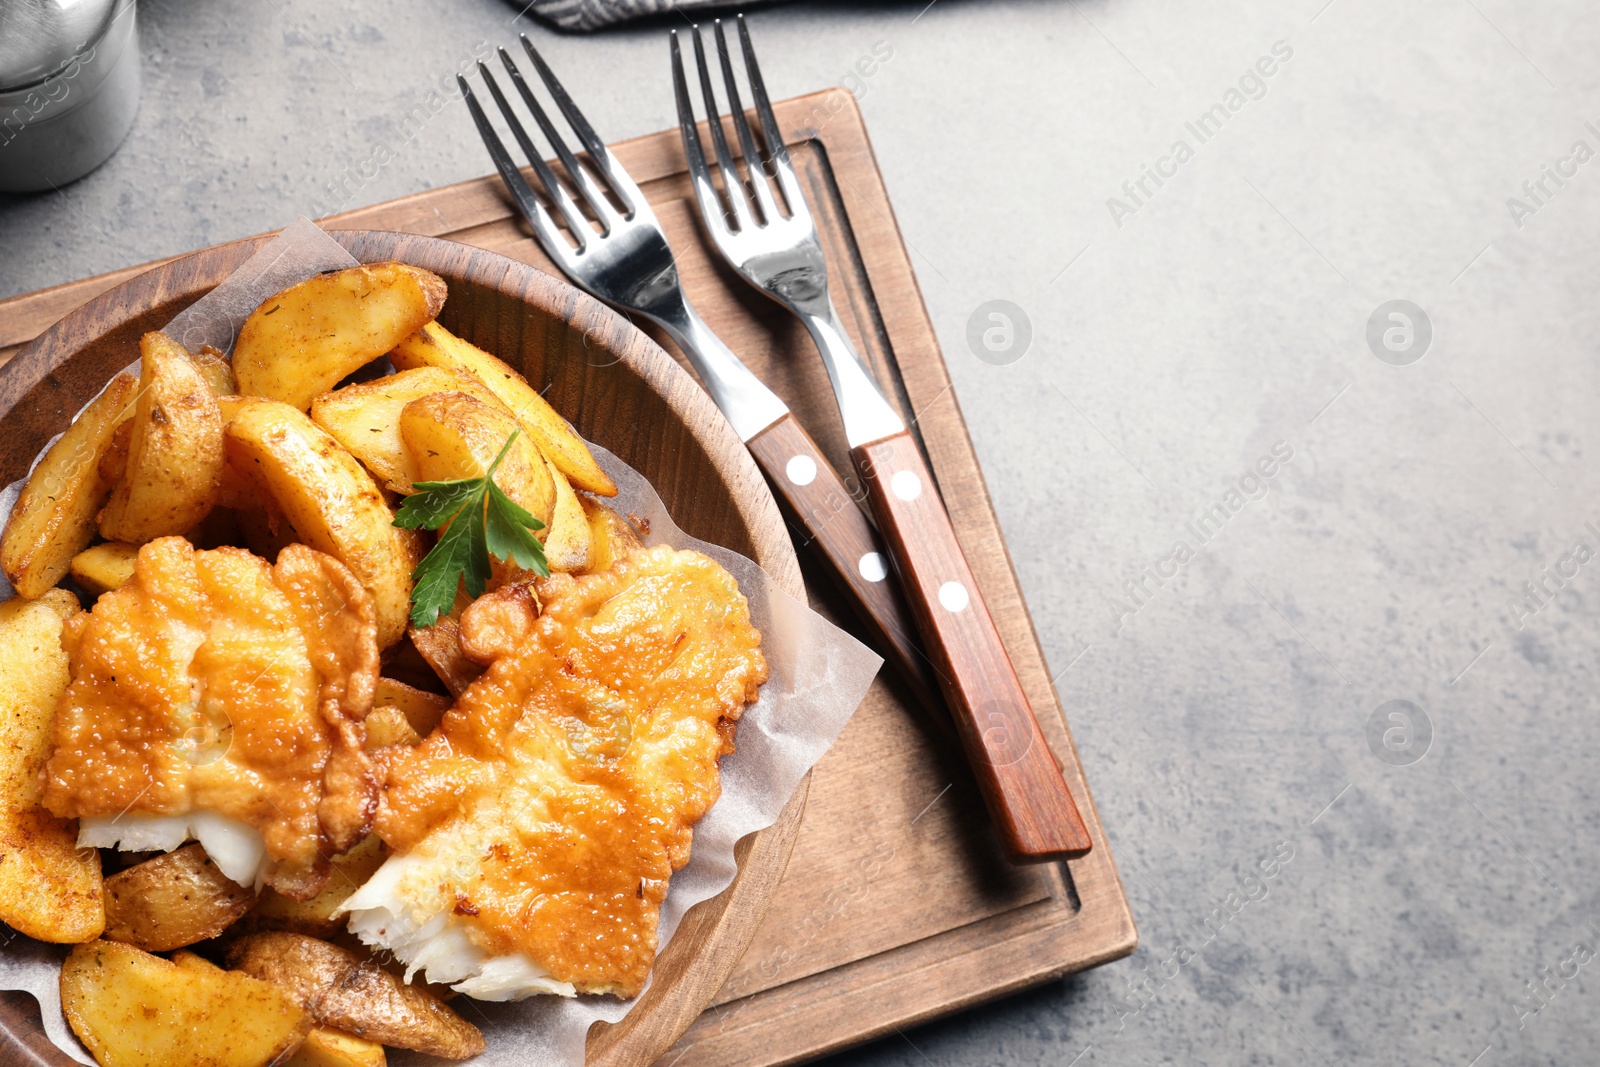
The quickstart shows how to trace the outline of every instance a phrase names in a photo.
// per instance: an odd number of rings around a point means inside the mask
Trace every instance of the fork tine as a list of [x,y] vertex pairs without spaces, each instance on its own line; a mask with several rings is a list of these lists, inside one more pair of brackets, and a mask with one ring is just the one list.
[[810,214],[788,156],[787,149],[779,130],[743,15],[739,13],[737,20],[746,69],[750,82],[755,109],[761,122],[765,141],[792,218],[810,221]]
[[711,81],[700,28],[696,25],[692,27],[695,54],[704,107],[728,202],[733,211],[740,233],[750,229],[753,224],[743,183],[733,162],[723,130],[720,112]]
[[[497,83],[481,60],[478,65],[482,76],[512,132],[532,166],[546,194],[559,208],[580,251],[586,247],[588,237],[592,232],[587,221],[545,161]],[[534,102],[536,118],[543,118]]]
[[764,177],[765,171],[740,97],[722,22],[718,18],[714,22],[715,38],[732,120],[740,143],[750,186],[760,210],[763,223],[775,221],[778,217],[773,197]]
[[623,202],[626,213],[631,217],[636,209],[638,201],[629,195],[629,190],[637,196],[637,189],[629,179],[618,180],[617,168],[613,167],[613,157],[525,33],[520,38],[525,50],[545,85],[596,167],[612,189]]
[[714,234],[728,232],[727,221],[722,209],[720,197],[712,181],[688,88],[683,58],[677,30],[670,30],[670,50],[675,98],[688,168],[696,193],[696,199],[708,229]]
[[595,184],[553,124],[507,51],[501,47],[498,51],[503,64],[525,103],[533,114],[547,140],[551,143],[568,175],[573,187],[595,214],[601,226],[603,234],[609,235],[614,224],[621,221],[621,217],[600,188]]
[[559,241],[556,226],[514,162],[465,79],[457,74],[458,84],[483,141],[499,173],[521,212],[545,247],[552,252],[564,243]]

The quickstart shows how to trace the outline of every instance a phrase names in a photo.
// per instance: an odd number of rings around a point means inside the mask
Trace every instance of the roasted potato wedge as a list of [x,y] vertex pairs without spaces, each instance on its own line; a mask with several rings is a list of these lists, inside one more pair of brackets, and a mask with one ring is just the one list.
[[386,1055],[381,1044],[337,1030],[319,1028],[311,1031],[301,1045],[288,1060],[284,1061],[283,1067],[385,1067]]
[[424,737],[431,733],[452,703],[451,699],[436,693],[424,691],[395,679],[379,676],[375,692],[374,707],[394,707],[400,710],[416,733]]
[[451,1059],[464,1059],[484,1051],[482,1034],[434,996],[344,949],[310,937],[287,933],[262,933],[243,937],[228,950],[228,966],[278,985],[313,1012],[317,1025],[342,1030],[380,1043]]
[[[435,393],[406,404],[400,414],[400,432],[421,480],[432,481],[482,477],[519,427],[511,415],[464,392]],[[495,473],[495,483],[514,501],[547,526],[535,535],[542,541],[555,507],[556,489],[548,466],[528,435],[519,433]]]
[[239,885],[220,871],[198,842],[137,864],[104,880],[106,919],[105,938],[127,943],[151,952],[165,952],[217,936],[249,910],[256,900],[256,893]]
[[162,333],[150,331],[141,338],[141,373],[126,468],[99,517],[100,533],[108,540],[142,544],[159,537],[184,533],[201,521],[216,503],[222,464],[222,421],[217,401],[201,372],[182,347]]
[[0,860],[0,919],[21,933],[41,941],[64,943],[89,941],[99,936],[105,926],[99,851],[76,848],[76,821],[58,818],[42,808],[40,772],[52,745],[55,707],[68,682],[68,659],[61,642],[65,622],[81,611],[74,595],[57,588],[36,601],[16,598],[0,604]]
[[60,979],[62,1007],[71,1028],[103,1067],[151,1067],[155,1065],[206,1065],[210,1067],[259,1067],[299,1044],[310,1028],[310,1014],[279,986],[242,974],[207,967],[179,965],[126,944],[102,940],[76,946],[64,963]]
[[537,446],[575,486],[603,496],[614,496],[617,488],[595,460],[587,445],[528,381],[500,359],[455,336],[436,322],[429,323],[402,341],[389,354],[395,368],[406,369],[423,366],[437,366],[465,371],[479,379],[502,400]]
[[202,375],[215,396],[230,396],[239,393],[231,363],[222,352],[210,345],[204,345],[199,353],[190,353],[190,358]]
[[548,567],[551,572],[583,573],[589,570],[592,562],[593,544],[589,524],[580,500],[566,476],[550,462],[550,470],[556,491],[556,501],[547,535],[544,539],[544,550]]
[[126,419],[139,385],[133,375],[123,374],[114,379],[48,451],[32,472],[0,536],[0,566],[19,595],[32,598],[41,597],[67,574],[73,557],[89,545],[95,533],[95,518],[111,491],[113,481],[101,478],[100,461],[111,445],[118,423]]
[[327,392],[348,375],[379,358],[438,314],[446,298],[446,282],[424,269],[397,263],[383,263],[354,267],[310,278],[268,299],[245,320],[234,348],[233,368],[240,393],[280,401],[304,413],[317,395]]
[[365,733],[365,750],[370,753],[382,748],[398,745],[410,747],[421,744],[422,736],[412,728],[403,711],[393,706],[375,706],[364,721]]
[[590,530],[592,543],[591,571],[607,571],[617,561],[643,545],[640,538],[630,523],[610,507],[586,497],[580,497]]
[[207,959],[188,949],[182,949],[171,954],[170,961],[180,967],[210,973],[224,973],[224,969]]
[[231,463],[225,460],[219,476],[218,506],[242,511],[261,508],[260,501],[256,494],[256,487]]
[[332,858],[330,875],[322,890],[310,900],[295,901],[269,888],[263,890],[250,911],[240,922],[241,929],[253,932],[276,930],[319,936],[333,936],[343,925],[343,918],[335,915],[336,909],[383,864],[389,853],[375,833],[371,834],[349,850]]
[[407,632],[413,645],[452,695],[457,697],[484,672],[484,667],[471,659],[463,652],[460,641],[460,598],[458,593],[458,609],[450,614],[440,616],[434,625],[424,628],[411,627]]
[[132,576],[139,546],[118,542],[105,542],[88,548],[74,557],[70,565],[70,573],[74,581],[86,592],[96,597],[105,592],[119,587]]
[[417,543],[414,537],[392,525],[392,514],[370,475],[352,455],[304,414],[276,401],[254,399],[240,402],[223,435],[228,463],[286,518],[298,540],[343,562],[373,596],[380,649],[394,643],[405,633]]
[[440,392],[463,392],[510,414],[496,395],[470,374],[440,367],[424,366],[366,382],[354,384],[318,396],[311,405],[311,417],[357,457],[387,489],[403,494],[413,493],[412,483],[418,478],[416,464],[401,438],[399,413],[411,401]]
[[[217,507],[243,511],[262,508],[262,504],[255,487],[227,458],[226,446],[224,452],[224,462],[219,473],[219,482]],[[227,426],[237,414],[251,403],[251,399],[235,395],[218,396],[219,411],[221,415],[225,434]]]
[[456,586],[456,601],[448,614],[442,614],[433,626],[407,629],[406,636],[411,638],[411,644],[453,697],[457,697],[483,673],[483,665],[468,656],[461,648],[461,616],[476,602],[467,596],[466,589]]
[[134,421],[132,417],[133,403],[131,395],[127,409],[128,415],[118,423],[111,437],[110,442],[99,459],[98,468],[100,476],[108,488],[116,485],[122,480],[127,468],[129,451]]

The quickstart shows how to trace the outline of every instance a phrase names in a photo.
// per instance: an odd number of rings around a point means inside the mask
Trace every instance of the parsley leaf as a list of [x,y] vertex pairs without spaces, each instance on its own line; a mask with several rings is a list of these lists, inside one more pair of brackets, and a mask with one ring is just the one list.
[[422,528],[435,529],[445,524],[473,499],[481,496],[480,478],[437,482],[417,482],[414,487],[417,491],[403,501],[394,521],[394,525],[409,529]]
[[542,547],[529,530],[543,527],[542,523],[512,500],[496,485],[490,484],[488,492],[487,506],[486,541],[488,552],[496,558],[513,562],[519,567],[536,571],[546,566]]
[[469,597],[482,595],[491,572],[490,555],[545,576],[549,573],[542,546],[530,531],[542,529],[544,524],[508,497],[493,481],[494,474],[519,434],[514,430],[483,477],[415,483],[416,492],[406,498],[393,521],[398,528],[447,529],[413,572],[411,623],[418,628],[428,627],[453,608],[459,584],[464,584]]

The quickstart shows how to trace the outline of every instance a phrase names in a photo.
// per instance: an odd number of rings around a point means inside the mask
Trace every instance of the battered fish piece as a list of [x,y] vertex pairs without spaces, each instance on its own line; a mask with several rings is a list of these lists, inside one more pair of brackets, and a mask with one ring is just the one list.
[[371,707],[379,663],[372,598],[343,563],[300,544],[284,548],[275,566],[241,548],[196,551],[183,537],[165,537],[141,547],[132,579],[68,622],[62,637],[72,677],[54,719],[54,748],[45,767],[44,805],[58,816],[81,819],[79,845],[169,849],[197,836],[224,872],[244,885],[264,881],[295,900],[314,896],[328,876],[327,856],[341,852],[367,834],[378,804],[378,778],[364,751],[363,721]]
[[498,591],[475,602],[462,617],[462,649],[488,666],[420,747],[385,749],[386,786],[375,829],[397,854],[346,903],[352,931],[440,981],[481,999],[513,1000],[536,992],[639,994],[655,958],[658,915],[671,873],[689,859],[692,828],[720,795],[719,758],[732,750],[736,722],[769,673],[746,602],[731,574],[705,555],[663,546],[635,552],[608,571],[579,577],[562,574]]

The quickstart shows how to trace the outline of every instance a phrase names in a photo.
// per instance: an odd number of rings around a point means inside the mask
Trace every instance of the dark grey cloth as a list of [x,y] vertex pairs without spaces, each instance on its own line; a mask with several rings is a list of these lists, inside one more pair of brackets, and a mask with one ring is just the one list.
[[[565,30],[590,31],[641,17],[679,12],[692,19],[692,12],[713,8],[730,9],[755,6],[772,0],[653,0],[532,0],[525,8],[527,13]],[[520,6],[519,0],[510,0]]]

